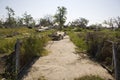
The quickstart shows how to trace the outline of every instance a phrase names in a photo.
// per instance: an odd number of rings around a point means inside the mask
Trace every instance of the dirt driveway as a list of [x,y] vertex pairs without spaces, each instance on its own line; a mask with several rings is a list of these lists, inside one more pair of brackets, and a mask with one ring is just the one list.
[[87,57],[85,54],[84,56],[81,52],[81,56],[74,54],[75,52],[75,47],[74,45],[70,40],[68,36],[66,36],[63,40],[51,42],[47,45],[46,49],[51,53],[47,56],[42,57],[37,60],[32,66],[29,70],[28,74],[24,76],[23,80],[39,80],[41,76],[44,76],[46,80],[74,80],[74,78],[80,77],[86,75],[99,75],[101,77],[105,78],[106,80],[111,79],[112,79],[111,75],[107,74],[109,73],[97,63],[92,61],[88,58]]

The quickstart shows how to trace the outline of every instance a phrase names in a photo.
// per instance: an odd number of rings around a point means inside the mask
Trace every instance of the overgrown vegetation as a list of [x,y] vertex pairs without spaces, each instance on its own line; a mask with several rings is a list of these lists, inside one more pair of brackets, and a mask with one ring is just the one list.
[[29,36],[30,36],[30,35],[35,33],[35,30],[34,29],[22,28],[3,28],[5,29],[0,28],[0,45],[1,43],[0,48],[0,54],[8,53],[6,54],[8,54],[14,51],[14,46],[16,42],[16,39],[19,38],[23,38]]
[[[48,36],[48,34],[52,33],[55,30],[50,30],[42,32],[35,32],[35,29],[30,29],[22,27],[23,28],[10,28],[0,29],[1,32],[0,33],[1,33],[0,38],[1,45],[0,46],[0,54],[9,54],[6,60],[6,68],[4,77],[8,79],[10,79],[14,80],[16,75],[15,72],[15,51],[14,53],[16,41],[18,38],[20,41],[20,68],[24,67],[27,63],[28,64],[37,57],[43,56],[47,55],[48,52],[44,49],[45,46],[50,39]],[[17,32],[19,34],[13,35],[8,37],[7,35],[11,35],[12,34]]]
[[[44,47],[48,41],[49,40],[48,35],[49,34],[53,31],[52,30],[39,33],[40,32],[35,32],[35,28],[38,28],[42,26],[46,27],[47,25],[48,29],[55,28],[62,30],[64,26],[68,28],[64,28],[64,31],[67,31],[70,37],[71,41],[77,46],[77,50],[84,52],[88,52],[87,53],[98,61],[99,61],[109,66],[111,66],[112,56],[112,51],[111,47],[112,47],[111,43],[107,42],[107,40],[116,41],[114,42],[119,42],[120,36],[120,17],[114,18],[116,19],[111,19],[107,21],[105,21],[105,24],[109,25],[110,28],[111,26],[111,30],[104,28],[104,31],[101,24],[88,26],[87,25],[89,21],[88,19],[82,18],[77,19],[74,21],[70,22],[70,24],[66,26],[63,24],[65,23],[67,18],[66,19],[67,9],[64,7],[58,7],[57,13],[52,17],[49,16],[42,19],[42,17],[40,20],[37,25],[35,21],[31,15],[26,12],[22,15],[24,16],[22,17],[15,18],[15,11],[11,8],[7,6],[6,8],[7,12],[7,17],[5,20],[0,19],[0,54],[4,54],[6,53],[11,55],[14,54],[14,46],[16,42],[17,38],[21,40],[20,58],[21,62],[21,66],[23,66],[27,63],[29,62],[35,57],[46,55],[46,53],[44,49]],[[99,80],[102,80],[94,76],[91,77],[87,76],[84,77],[79,79],[81,80],[84,80],[88,78]],[[12,62],[16,61],[10,58],[14,58],[12,57],[8,57],[8,62],[6,63],[9,63],[13,65]],[[11,70],[8,73],[9,77],[14,79],[14,76],[11,76],[9,73],[13,74],[14,75]],[[116,25],[118,31],[113,31],[115,30],[114,25]],[[10,68],[13,69],[13,68],[14,67]],[[78,79],[76,79],[76,80],[80,80]]]
[[84,76],[79,78],[73,79],[76,80],[106,80],[102,78],[101,78],[98,76],[91,75],[89,76]]
[[29,29],[25,27],[21,27],[19,28],[0,28],[0,38],[3,38],[1,39],[6,38],[14,37],[21,36],[25,36],[25,35],[34,33],[36,31],[33,29]]
[[115,31],[117,32],[112,31],[108,31],[104,32],[105,31],[101,31],[99,32],[95,32],[87,33],[87,38],[86,43],[88,47],[87,50],[88,54],[95,58],[96,58],[96,60],[101,62],[110,67],[112,64],[112,54],[113,56],[112,51],[112,43],[111,43],[107,41],[120,42],[118,41],[120,38],[119,38],[115,36],[120,36],[120,35],[117,34],[120,32]]
[[13,52],[14,51],[15,39],[0,39],[0,54],[9,53]]
[[74,31],[69,31],[68,33],[70,37],[71,41],[73,41],[73,42],[77,47],[80,52],[82,51],[80,50],[85,51],[86,51],[88,55],[92,57],[93,58],[94,58],[98,61],[104,64],[110,68],[112,68],[112,45],[109,41],[108,43],[108,39],[110,41],[119,42],[120,38],[120,32],[118,31],[112,31],[108,29],[99,31],[85,30],[81,30],[76,32]]
[[[25,67],[26,64],[30,64],[35,58],[42,56],[47,55],[47,52],[44,48],[44,47],[48,41],[50,39],[46,36],[40,36],[42,37],[34,36],[29,36],[31,37],[27,37],[23,39],[24,38],[21,39],[20,48],[20,57],[19,55],[20,61],[20,66],[19,66],[21,70],[24,66]],[[16,75],[15,72],[15,52],[13,52],[13,53],[9,55],[6,62],[6,67],[7,65],[6,70],[5,76],[8,80],[9,79],[15,80]]]
[[83,51],[86,50],[87,47],[85,43],[84,36],[85,38],[85,33],[83,32],[79,33],[75,33],[72,31],[68,32],[68,33],[70,37],[71,41],[73,41],[74,44],[78,47],[79,51]]
[[42,37],[34,36],[30,36],[30,37],[23,39],[22,45],[21,48],[21,55],[22,65],[23,65],[27,63],[35,57],[43,56],[47,54],[47,53],[44,48],[44,47],[48,41],[50,39],[46,36],[40,36]]

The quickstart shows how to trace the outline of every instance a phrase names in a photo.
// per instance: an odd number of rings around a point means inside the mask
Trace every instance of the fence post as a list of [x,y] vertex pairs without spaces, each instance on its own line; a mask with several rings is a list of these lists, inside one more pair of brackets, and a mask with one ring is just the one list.
[[16,80],[17,80],[17,78],[19,70],[19,66],[20,64],[19,63],[20,59],[19,61],[20,49],[20,40],[18,38],[15,45],[15,53],[16,57],[15,66]]
[[113,43],[113,54],[114,66],[115,74],[115,78],[116,80],[120,80],[120,76],[119,71],[120,73],[119,69],[120,65],[119,66],[119,61],[118,57],[119,59],[117,48],[117,46],[113,41],[112,45]]

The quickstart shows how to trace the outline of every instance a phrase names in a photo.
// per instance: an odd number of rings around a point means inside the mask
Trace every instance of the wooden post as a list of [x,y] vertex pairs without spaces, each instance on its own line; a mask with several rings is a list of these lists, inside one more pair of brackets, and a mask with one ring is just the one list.
[[119,49],[119,45],[116,45],[118,44],[112,41],[107,40],[109,41],[108,42],[112,43],[112,47],[113,55],[113,62],[115,74],[115,80],[120,80],[120,53],[118,49]]
[[118,47],[115,43],[111,43],[113,44],[113,56],[114,66],[115,74],[115,78],[116,80],[120,80],[120,61],[119,63],[120,57],[118,56],[120,56],[117,50],[117,46]]
[[15,66],[16,78],[16,80],[18,75],[19,69],[19,61],[20,49],[20,40],[18,38],[17,41],[15,45],[15,53],[16,57]]
[[120,44],[115,44],[115,48],[116,52],[115,50],[116,54],[116,63],[117,75],[117,80],[120,80]]

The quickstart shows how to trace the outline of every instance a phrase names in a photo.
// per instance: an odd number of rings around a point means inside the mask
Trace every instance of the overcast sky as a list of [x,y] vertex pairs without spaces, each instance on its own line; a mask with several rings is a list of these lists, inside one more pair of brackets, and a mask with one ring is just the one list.
[[0,17],[5,18],[7,14],[7,12],[5,8],[7,6],[11,7],[15,12],[16,16],[21,16],[26,11],[28,11],[26,12],[30,14],[36,19],[38,19],[45,16],[46,15],[54,15],[56,12],[58,6],[63,6],[67,8],[67,22],[70,21],[74,20],[80,17],[83,17],[89,20],[90,22],[90,24],[98,22],[98,23],[103,21],[112,17],[115,17],[120,16],[120,0],[0,0]]

